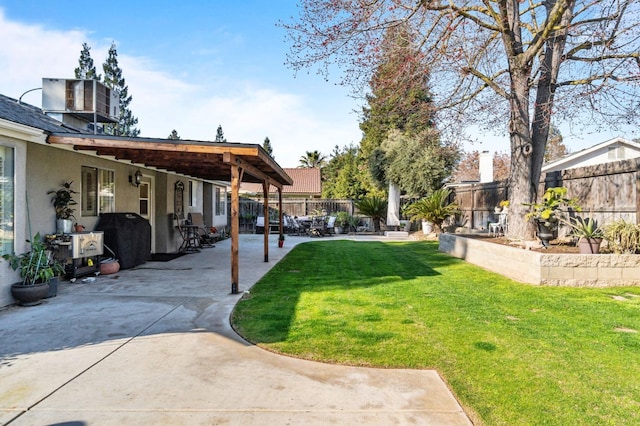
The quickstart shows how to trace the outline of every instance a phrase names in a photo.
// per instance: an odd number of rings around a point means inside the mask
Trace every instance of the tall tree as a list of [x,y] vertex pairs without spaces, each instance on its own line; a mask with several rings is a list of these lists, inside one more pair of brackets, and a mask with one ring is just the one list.
[[168,137],[168,139],[173,140],[179,140],[180,138],[176,129],[173,129]]
[[[636,0],[591,1],[585,0],[550,0],[542,2],[527,2],[519,0],[418,1],[412,0],[382,0],[373,2],[320,0],[301,0],[299,20],[283,24],[292,42],[288,63],[296,70],[317,65],[326,76],[335,63],[345,70],[343,82],[360,88],[384,58],[380,50],[385,29],[404,23],[421,32],[420,47],[429,68],[432,80],[437,82],[438,124],[449,123],[448,129],[476,123],[490,128],[507,130],[510,137],[511,170],[509,179],[511,208],[509,236],[528,237],[532,229],[525,218],[525,203],[537,202],[537,192],[552,115],[559,111],[565,120],[582,117],[589,121],[614,125],[639,121],[638,97],[640,52],[639,21],[640,6]],[[394,78],[387,78],[387,84],[392,85]]]
[[107,58],[103,65],[104,79],[104,84],[109,88],[118,94],[119,102],[119,113],[118,124],[106,126],[108,132],[114,135],[123,136],[136,137],[140,134],[140,130],[135,127],[138,122],[138,120],[132,113],[129,107],[133,97],[128,94],[128,87],[122,74],[122,71],[118,63],[116,45],[112,43],[108,52]]
[[[363,131],[361,150],[371,167],[370,172],[381,188],[391,183],[397,185],[405,193],[414,196],[420,196],[440,187],[444,179],[450,172],[458,154],[455,146],[442,144],[433,122],[434,113],[433,104],[429,90],[429,77],[428,68],[417,45],[415,32],[405,25],[388,28],[385,33],[381,48],[383,59],[375,70],[369,84],[372,93],[367,96],[368,107],[363,108],[363,119],[360,126]],[[387,80],[393,77],[394,82],[390,85]]]
[[345,146],[341,149],[336,145],[327,164],[322,170],[323,181],[322,190],[322,194],[323,198],[339,198],[360,199],[368,194],[367,182],[361,178],[367,176],[362,171],[367,169],[361,164],[361,160],[356,146],[351,145]]
[[221,125],[219,125],[217,129],[216,134],[215,142],[227,142],[226,138],[224,137],[224,133]]
[[325,166],[326,160],[326,156],[320,153],[320,152],[316,150],[312,152],[308,151],[300,158],[299,163],[299,167],[306,168],[321,168]]
[[93,60],[90,53],[90,49],[91,49],[87,43],[83,43],[82,48],[78,62],[79,62],[79,66],[74,70],[75,74],[75,78],[80,79],[94,79],[100,81],[102,76],[97,73]]
[[262,146],[269,155],[274,159],[276,158],[273,155],[273,151],[270,140],[268,137],[265,137],[264,141]]

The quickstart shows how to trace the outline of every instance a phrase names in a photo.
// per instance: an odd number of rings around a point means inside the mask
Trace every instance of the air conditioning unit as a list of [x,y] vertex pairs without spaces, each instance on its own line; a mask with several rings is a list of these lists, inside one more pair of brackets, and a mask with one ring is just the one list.
[[42,85],[42,110],[48,114],[69,114],[91,123],[117,123],[119,114],[119,100],[117,92],[108,88],[103,84],[95,80],[75,79],[63,79],[43,78]]

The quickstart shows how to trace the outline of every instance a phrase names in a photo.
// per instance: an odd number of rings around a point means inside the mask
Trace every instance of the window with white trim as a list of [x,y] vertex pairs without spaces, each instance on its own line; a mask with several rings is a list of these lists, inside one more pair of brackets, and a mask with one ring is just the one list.
[[82,166],[81,173],[82,184],[81,188],[81,216],[85,217],[98,216],[102,213],[111,213],[115,211],[115,182],[114,171],[85,166]]

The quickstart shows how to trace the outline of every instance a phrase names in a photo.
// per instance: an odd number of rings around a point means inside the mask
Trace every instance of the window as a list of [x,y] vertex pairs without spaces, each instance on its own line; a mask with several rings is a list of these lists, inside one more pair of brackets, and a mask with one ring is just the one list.
[[91,216],[97,216],[102,213],[110,213],[115,211],[114,171],[82,166],[82,186],[81,215],[86,217]]
[[225,204],[226,192],[222,189],[220,187],[216,187],[215,190],[215,215],[217,216],[224,215],[225,213]]
[[189,180],[188,184],[189,198],[189,206],[192,207],[197,205],[196,192],[196,183],[193,181]]
[[624,146],[619,146],[615,145],[617,146],[612,146],[608,148],[608,159],[611,160],[620,160],[625,158],[625,155]]
[[14,252],[14,155],[14,149],[10,147],[0,146],[0,255]]

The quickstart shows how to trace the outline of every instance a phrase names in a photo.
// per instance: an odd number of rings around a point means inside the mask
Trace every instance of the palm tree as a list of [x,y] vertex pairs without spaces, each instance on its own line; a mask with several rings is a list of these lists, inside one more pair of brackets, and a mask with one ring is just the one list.
[[299,161],[301,165],[298,167],[307,168],[321,168],[325,165],[326,157],[318,151],[316,150],[312,152],[307,151],[305,155],[301,157]]
[[387,210],[387,201],[381,197],[375,196],[374,196],[364,198],[355,204],[357,208],[361,214],[371,217],[373,222],[374,227],[374,231],[377,232],[380,230],[380,221],[386,216]]

